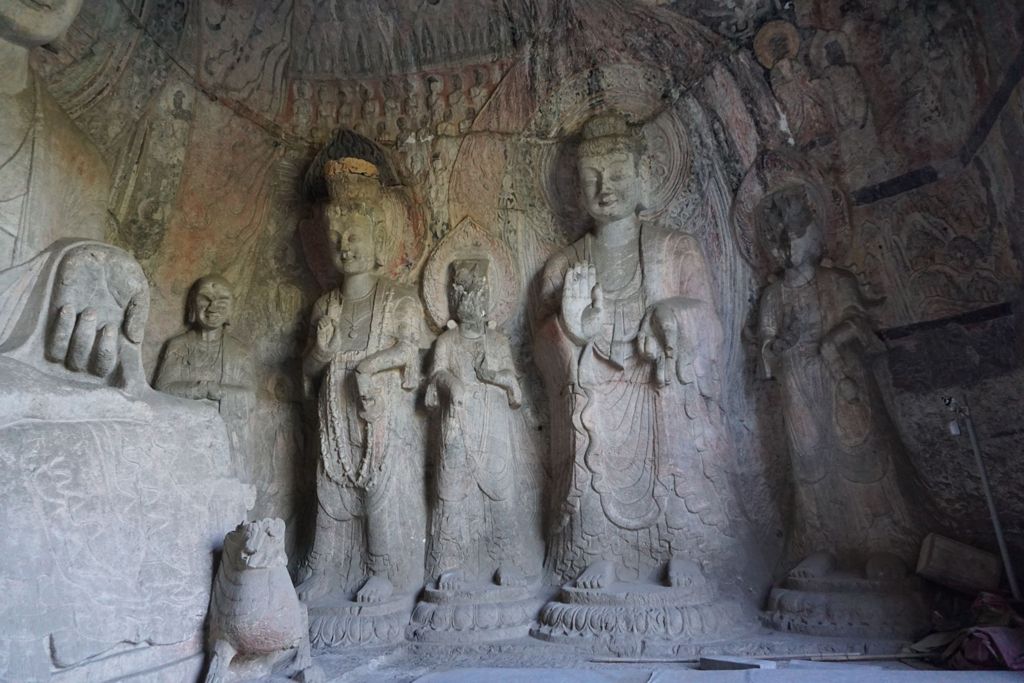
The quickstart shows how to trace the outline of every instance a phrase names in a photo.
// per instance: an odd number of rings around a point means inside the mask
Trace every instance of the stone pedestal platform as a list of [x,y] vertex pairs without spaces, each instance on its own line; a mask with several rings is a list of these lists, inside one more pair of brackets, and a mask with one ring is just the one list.
[[410,640],[422,642],[464,643],[515,639],[528,635],[531,623],[542,604],[530,587],[499,586],[490,584],[469,587],[459,590],[444,590],[427,587],[420,602],[415,607],[407,634]]
[[310,642],[313,648],[328,648],[342,646],[367,646],[392,644],[403,641],[416,596],[407,594],[393,597],[379,602],[355,602],[343,596],[327,596],[309,605]]
[[679,587],[620,582],[603,589],[584,589],[564,586],[556,599],[546,604],[540,614],[539,624],[531,633],[534,637],[551,642],[568,643],[600,651],[605,650],[622,655],[674,653],[680,641],[693,642],[709,642],[729,637],[743,631],[750,623],[739,602],[721,598],[715,599],[709,588]]
[[834,573],[824,577],[797,578],[788,576],[779,586],[772,589],[765,614],[767,624],[779,630],[818,636],[854,636],[911,640],[928,631],[927,606],[922,583],[914,577],[897,580],[873,580],[846,573]]

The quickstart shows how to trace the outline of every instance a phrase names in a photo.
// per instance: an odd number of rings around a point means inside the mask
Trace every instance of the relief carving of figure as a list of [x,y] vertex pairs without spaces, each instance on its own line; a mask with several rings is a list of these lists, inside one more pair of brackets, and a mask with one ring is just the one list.
[[190,289],[187,305],[187,321],[191,329],[169,340],[165,345],[154,381],[157,390],[185,398],[215,402],[228,430],[234,471],[244,481],[252,481],[249,471],[251,455],[249,417],[255,403],[255,380],[252,351],[249,347],[228,332],[232,319],[234,298],[232,285],[219,275],[210,274],[197,280]]
[[[315,542],[297,592],[307,601],[337,590],[360,604],[385,600],[395,591],[421,585],[423,556],[414,539],[422,537],[422,467],[417,453],[423,448],[414,427],[415,390],[419,383],[418,345],[423,322],[422,306],[415,292],[378,274],[378,242],[384,230],[383,193],[376,166],[362,160],[347,158],[324,165],[331,201],[326,209],[329,242],[343,281],[341,287],[323,294],[314,305],[310,322],[310,344],[302,366],[309,396],[316,397],[319,443]],[[341,585],[334,585],[333,574],[341,568]]]
[[508,337],[497,330],[519,302],[516,271],[505,243],[467,218],[443,237],[424,266],[421,284],[427,313],[435,328],[447,328],[435,342],[425,402],[434,415],[431,438],[434,471],[426,569],[427,581],[406,633],[407,639],[423,642],[483,642],[518,638],[527,635],[537,609],[532,581],[538,574],[539,558],[528,537],[537,526],[539,515],[529,503],[536,477],[525,456],[525,425],[519,412],[523,397]]
[[603,589],[620,580],[653,582],[704,591],[702,568],[723,560],[732,535],[724,501],[725,483],[718,463],[724,444],[717,397],[719,392],[719,357],[724,334],[714,307],[710,275],[700,247],[692,237],[640,219],[643,186],[640,179],[641,137],[617,113],[594,117],[584,126],[578,161],[584,206],[595,222],[595,230],[554,256],[543,271],[542,294],[548,308],[536,346],[536,356],[545,376],[552,413],[552,457],[565,460],[555,495],[561,502],[547,557],[556,574],[583,589]]
[[785,269],[782,278],[764,289],[760,300],[759,321],[760,352],[765,374],[780,383],[783,411],[796,486],[799,545],[812,554],[793,570],[793,576],[821,576],[833,570],[837,562],[856,563],[870,575],[904,576],[923,536],[901,487],[899,469],[903,448],[885,407],[869,365],[869,357],[885,350],[873,331],[868,301],[851,272],[821,264],[824,234],[817,220],[821,214],[802,185],[794,185],[777,190],[761,200],[757,218]]
[[450,310],[455,319],[454,325],[437,339],[426,397],[427,407],[436,411],[440,429],[440,449],[436,475],[437,487],[428,560],[428,577],[437,579],[440,590],[455,590],[482,580],[511,586],[523,579],[516,551],[518,519],[511,412],[522,404],[522,393],[512,360],[508,338],[487,326],[490,292],[487,258],[453,260],[450,269]]
[[232,285],[219,275],[210,274],[197,280],[190,290],[187,309],[187,321],[192,329],[167,341],[154,383],[156,389],[186,398],[215,401],[223,416],[243,417],[250,406],[255,391],[251,349],[228,332],[232,317],[234,297]]

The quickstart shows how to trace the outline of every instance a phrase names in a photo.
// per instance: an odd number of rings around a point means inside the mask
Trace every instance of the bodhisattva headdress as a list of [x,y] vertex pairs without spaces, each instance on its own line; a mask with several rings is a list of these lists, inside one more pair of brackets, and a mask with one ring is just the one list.
[[580,157],[591,157],[617,153],[625,153],[633,155],[638,162],[644,152],[644,140],[639,131],[633,128],[622,114],[615,112],[610,112],[592,117],[583,125],[578,153]]
[[342,159],[328,160],[323,167],[331,207],[368,212],[380,210],[383,202],[383,189],[380,181],[378,168],[372,162],[352,157],[347,157]]

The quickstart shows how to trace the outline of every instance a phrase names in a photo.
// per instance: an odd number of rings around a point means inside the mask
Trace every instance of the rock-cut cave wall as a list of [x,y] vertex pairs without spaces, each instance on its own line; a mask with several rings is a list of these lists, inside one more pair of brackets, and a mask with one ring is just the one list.
[[310,306],[332,277],[316,250],[317,212],[302,178],[318,151],[340,131],[338,152],[353,140],[370,141],[408,197],[407,227],[386,266],[395,278],[414,285],[434,244],[467,218],[514,250],[522,296],[508,327],[528,396],[522,414],[523,456],[539,491],[548,473],[546,408],[530,352],[531,283],[547,257],[585,229],[559,148],[594,107],[615,106],[648,121],[656,189],[650,212],[697,237],[715,273],[716,304],[729,338],[727,405],[737,448],[727,468],[744,494],[734,513],[754,520],[772,557],[781,550],[789,488],[774,385],[756,379],[754,352],[745,335],[763,278],[743,259],[729,220],[733,196],[758,151],[783,145],[798,149],[820,168],[848,208],[849,223],[833,233],[828,256],[856,273],[882,302],[877,316],[889,353],[879,368],[886,398],[916,466],[956,536],[990,550],[995,546],[966,440],[948,435],[942,396],[966,392],[971,402],[1008,535],[1019,557],[1024,550],[1024,521],[1020,375],[1013,308],[1020,286],[1024,215],[1024,14],[1012,0],[753,1],[733,3],[552,0],[329,2],[322,0],[234,3],[215,0],[89,1],[67,35],[33,54],[34,65],[57,101],[99,148],[113,172],[108,239],[136,256],[150,282],[153,302],[143,359],[152,374],[163,341],[184,328],[185,293],[198,276],[218,271],[235,284],[237,301],[232,332],[254,348],[258,385],[246,466],[259,491],[255,515],[281,515],[296,531],[308,524],[314,461],[306,446],[299,363]]

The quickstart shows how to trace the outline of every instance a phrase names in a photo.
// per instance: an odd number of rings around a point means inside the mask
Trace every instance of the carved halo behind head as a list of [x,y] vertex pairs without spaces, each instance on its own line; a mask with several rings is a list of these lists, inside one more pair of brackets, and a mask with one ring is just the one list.
[[482,260],[487,262],[487,279],[489,283],[490,304],[487,321],[495,325],[500,325],[510,316],[517,299],[515,270],[511,258],[503,244],[467,218],[445,236],[430,255],[423,272],[423,296],[430,321],[436,329],[443,329],[454,316],[451,312],[448,288],[450,281],[450,265],[456,261]]
[[778,237],[764,221],[763,202],[765,198],[788,188],[803,190],[811,204],[820,230],[823,250],[836,254],[844,254],[849,246],[850,232],[849,215],[845,195],[827,183],[821,175],[801,157],[787,150],[770,150],[761,153],[746,173],[734,198],[732,209],[732,223],[735,237],[742,257],[762,276],[781,268],[773,249],[778,243]]
[[758,62],[767,69],[771,69],[779,62],[785,59],[793,59],[798,55],[800,48],[799,34],[794,26],[788,22],[779,20],[769,22],[760,28],[753,41],[753,49]]

